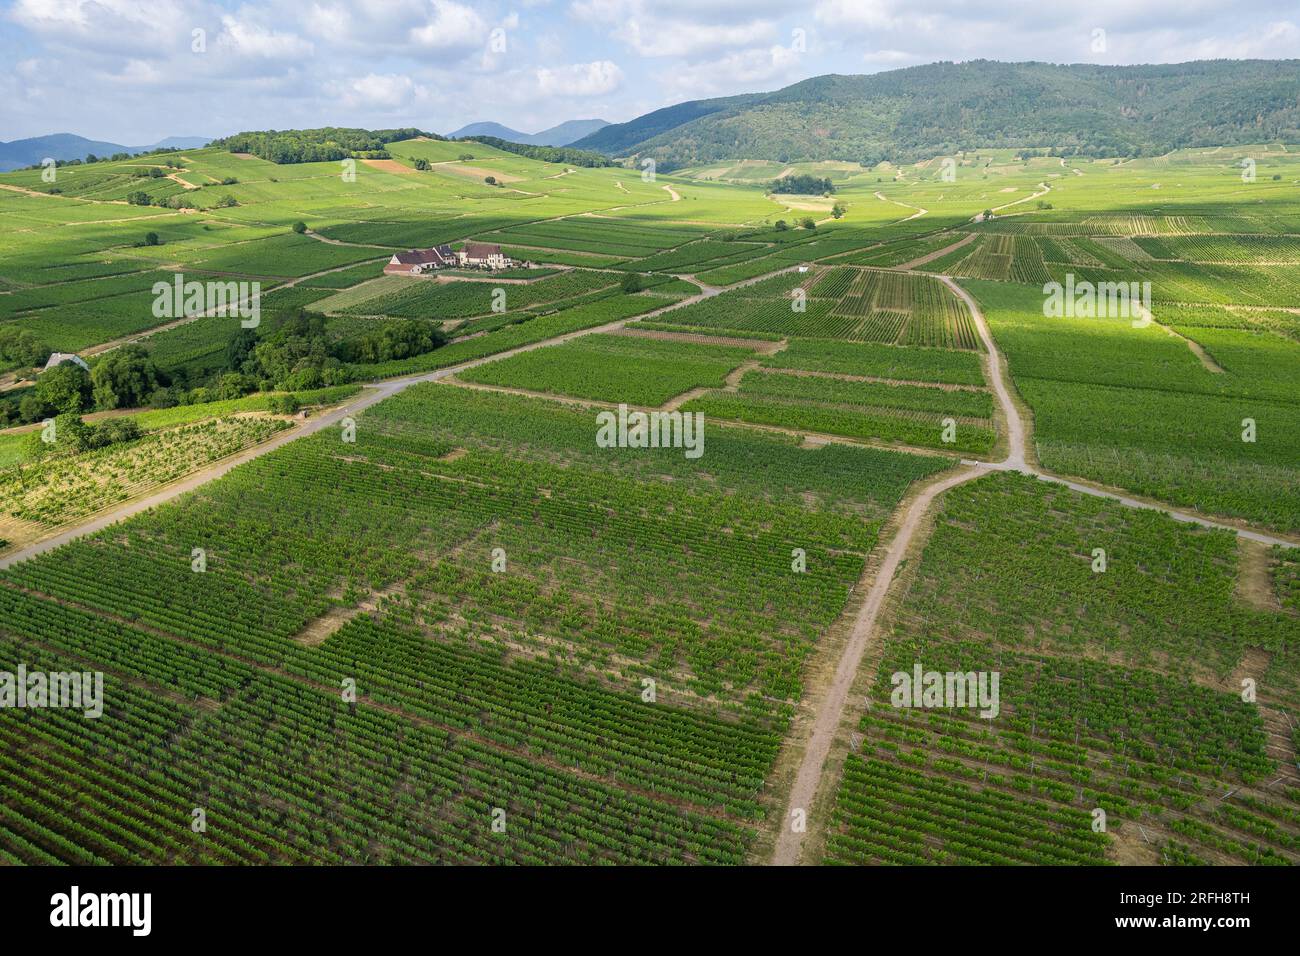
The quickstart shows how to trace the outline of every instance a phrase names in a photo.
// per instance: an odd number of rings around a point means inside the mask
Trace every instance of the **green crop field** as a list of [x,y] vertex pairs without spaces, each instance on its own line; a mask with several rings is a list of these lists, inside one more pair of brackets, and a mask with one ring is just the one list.
[[[38,168],[0,173],[0,671],[90,669],[104,676],[103,717],[61,708],[0,710],[0,862],[11,864],[1300,864],[1300,557],[1300,147],[1223,145],[1132,157],[1002,146],[920,157],[677,157],[646,176],[635,162],[497,141],[447,140],[407,132],[348,161],[275,162],[220,145],[60,166],[54,190]],[[504,269],[384,274],[396,251],[493,242],[518,262]],[[998,679],[994,716],[950,700],[896,699],[894,684],[915,671]],[[165,309],[155,284],[255,283],[257,317],[197,305]],[[665,424],[653,444],[604,429],[618,408]],[[248,148],[273,157],[299,134],[283,133]]]

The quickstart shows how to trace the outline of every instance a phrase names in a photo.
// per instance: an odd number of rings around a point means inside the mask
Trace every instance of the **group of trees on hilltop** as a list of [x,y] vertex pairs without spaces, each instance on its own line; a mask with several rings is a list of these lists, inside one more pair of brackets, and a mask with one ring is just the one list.
[[279,164],[332,161],[348,158],[390,158],[386,148],[388,143],[422,136],[437,140],[443,138],[414,128],[375,130],[327,127],[318,129],[277,131],[273,130],[244,132],[213,141],[210,145],[236,152],[249,153],[265,160]]
[[609,167],[618,165],[613,159],[596,152],[572,148],[521,144],[490,136],[467,137],[469,141],[479,142],[497,149],[548,163],[559,163],[583,167]]
[[770,190],[773,193],[813,195],[820,195],[835,192],[831,179],[802,174],[782,177],[774,181]]

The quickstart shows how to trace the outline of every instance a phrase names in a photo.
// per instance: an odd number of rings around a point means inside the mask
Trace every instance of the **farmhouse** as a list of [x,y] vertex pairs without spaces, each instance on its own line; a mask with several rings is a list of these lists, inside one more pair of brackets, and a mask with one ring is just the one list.
[[474,267],[492,269],[504,269],[513,265],[513,260],[503,254],[500,246],[496,244],[473,242],[467,242],[458,253],[459,260],[462,267]]
[[70,362],[80,366],[83,369],[88,371],[89,367],[86,361],[82,359],[79,355],[72,353],[53,352],[50,356],[44,368],[45,371],[65,363]]
[[511,268],[515,264],[514,260],[504,255],[499,244],[468,242],[458,251],[454,251],[446,244],[426,249],[414,249],[394,254],[383,270],[387,274],[415,275],[444,268],[474,268],[491,270]]
[[453,252],[449,245],[444,244],[436,247],[425,249],[416,249],[394,254],[384,269],[385,274],[419,274],[423,272],[457,265],[457,254]]

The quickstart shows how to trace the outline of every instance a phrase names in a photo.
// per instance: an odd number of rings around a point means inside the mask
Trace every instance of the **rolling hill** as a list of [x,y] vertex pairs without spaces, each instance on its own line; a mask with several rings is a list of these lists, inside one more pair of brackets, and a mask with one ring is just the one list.
[[599,130],[571,145],[618,156],[654,157],[665,170],[720,160],[747,158],[781,161],[848,160],[872,165],[882,160],[909,161],[955,150],[994,147],[1052,147],[1089,156],[1157,155],[1182,147],[1300,139],[1300,60],[1204,61],[1168,65],[1112,66],[977,61],[959,63],[944,62],[869,75],[826,75],[805,80],[774,92],[686,102]]
[[565,146],[597,132],[610,124],[600,119],[570,120],[533,134],[524,133],[495,122],[480,122],[470,124],[448,134],[448,138],[466,138],[486,136],[526,145]]
[[197,148],[207,144],[208,137],[169,137],[151,145],[133,147],[102,141],[91,140],[74,134],[60,133],[0,143],[0,171],[8,171],[40,163],[47,157],[59,160],[83,159],[88,155],[106,156],[118,153],[145,153],[161,148]]

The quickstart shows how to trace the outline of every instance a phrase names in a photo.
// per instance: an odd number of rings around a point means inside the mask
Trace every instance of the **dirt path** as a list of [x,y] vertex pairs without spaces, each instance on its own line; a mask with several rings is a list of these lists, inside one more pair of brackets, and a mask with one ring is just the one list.
[[772,861],[773,865],[788,866],[798,864],[806,832],[796,832],[791,824],[799,810],[808,818],[816,799],[829,799],[830,793],[819,793],[823,781],[825,764],[848,702],[848,695],[898,567],[926,513],[937,496],[955,486],[977,477],[981,472],[971,468],[964,468],[928,485],[912,501],[880,564],[869,592],[855,619],[852,632],[837,664],[831,684],[812,723],[791,793]]
[[[1051,189],[1051,184],[1044,182],[1038,183],[1039,191],[1027,196],[1002,205],[992,207],[991,211],[995,213],[1013,206],[1039,198],[1047,194]],[[980,221],[984,213],[980,213],[973,221]]]
[[[84,356],[101,354],[119,347],[146,339],[156,334],[217,314],[221,310],[209,309],[202,313],[191,316],[186,316],[146,330],[86,348],[79,353]],[[269,295],[281,289],[293,288],[304,281],[347,269],[372,261],[378,261],[379,257],[374,260],[364,260],[335,267],[287,280],[266,294]],[[236,306],[241,307],[246,304],[242,299]]]
[[385,251],[396,251],[394,247],[371,244],[348,242],[327,237],[310,229],[306,229],[304,234],[314,239],[330,245],[360,248],[370,248]]
[[267,441],[199,470],[145,497],[124,503],[87,521],[14,551],[0,559],[0,570],[112,525],[177,497],[224,475],[234,468],[281,447],[289,442],[332,426],[417,383],[437,381],[478,366],[541,348],[556,345],[584,336],[619,330],[634,319],[651,318],[702,300],[708,296],[702,293],[639,315],[568,333],[430,372],[382,381],[367,386],[360,396],[300,425],[278,433]]
[[1206,370],[1213,374],[1224,374],[1225,370],[1217,363],[1201,345],[1169,326],[1156,320],[1153,314],[1146,307],[1141,307],[1142,318],[1161,329],[1170,336],[1184,342]]
[[674,190],[672,186],[664,184],[661,188],[669,193],[672,202],[678,202],[682,200],[682,197]]
[[967,245],[979,236],[975,233],[969,233],[961,239],[945,247],[901,265],[895,268],[901,270],[911,270],[927,264]]
[[992,471],[1018,471],[1089,494],[1114,500],[1128,507],[1159,510],[1176,520],[1235,531],[1240,536],[1259,543],[1298,546],[1293,542],[1178,511],[1171,508],[1069,480],[1031,468],[1026,461],[1027,429],[1008,387],[1009,374],[983,314],[973,297],[949,276],[938,277],[968,306],[985,350],[985,375],[995,394],[1008,437],[1006,458],[996,463],[964,461],[962,470],[944,475],[924,487],[910,502],[874,577],[869,592],[854,621],[852,631],[816,713],[801,740],[796,730],[785,744],[803,750],[771,861],[775,866],[800,864],[806,831],[797,833],[792,824],[797,814],[811,820],[815,803],[833,798],[822,789],[832,787],[835,781],[827,779],[826,764],[835,737],[844,719],[848,697],[902,558],[913,545],[913,540],[935,498],[947,490]]
[[927,214],[928,210],[890,199],[879,191],[875,191],[874,196],[884,202],[896,205],[903,208],[916,210],[913,214],[898,221],[905,222],[918,218]]
[[1003,359],[993,339],[985,318],[973,297],[949,276],[941,275],[939,279],[953,291],[966,305],[972,316],[984,347],[986,379],[994,391],[1001,413],[1005,420],[1009,446],[1008,455],[999,467],[1008,470],[1027,471],[1026,454],[1026,429],[1018,409],[1011,396],[1007,381],[1008,377]]

